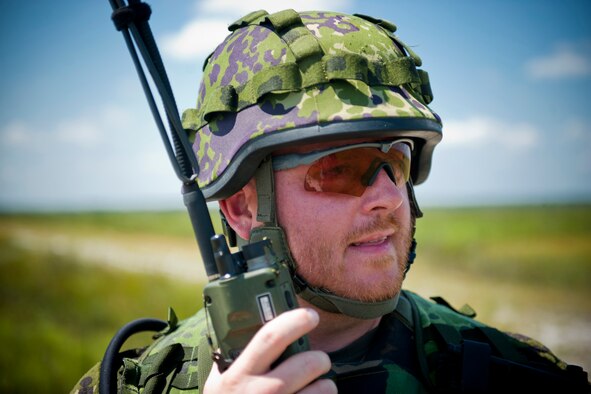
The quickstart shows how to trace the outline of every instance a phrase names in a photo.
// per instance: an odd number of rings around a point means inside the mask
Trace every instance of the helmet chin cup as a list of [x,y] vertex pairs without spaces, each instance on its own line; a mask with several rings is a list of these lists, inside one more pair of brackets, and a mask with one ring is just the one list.
[[312,287],[300,278],[297,275],[294,281],[294,286],[298,294],[301,298],[323,310],[333,313],[339,313],[351,317],[359,319],[375,319],[392,312],[396,309],[400,293],[396,293],[394,297],[381,301],[367,302],[355,300],[337,296],[322,289]]

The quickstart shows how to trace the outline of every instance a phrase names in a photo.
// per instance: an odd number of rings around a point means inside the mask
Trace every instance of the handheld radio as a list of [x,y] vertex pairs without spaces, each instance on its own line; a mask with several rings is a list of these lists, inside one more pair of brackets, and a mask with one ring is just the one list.
[[[181,123],[173,93],[155,41],[148,23],[151,12],[150,6],[138,0],[129,0],[127,6],[124,0],[109,0],[113,10],[112,19],[117,30],[121,31],[133,61],[149,105],[175,173],[182,183],[182,192],[184,203],[187,208],[209,281],[203,291],[204,303],[212,329],[211,338],[212,350],[219,349],[220,353],[214,353],[214,358],[222,366],[227,366],[237,357],[260,327],[279,314],[298,307],[290,273],[287,267],[274,253],[271,241],[267,239],[242,246],[239,251],[231,253],[224,235],[215,235],[205,199],[195,180],[199,170],[197,159]],[[164,111],[169,124],[169,133],[165,127],[138,55],[138,50],[161,99]],[[288,347],[281,359],[309,348],[307,338],[303,337]],[[112,376],[113,371],[104,371],[107,380]]]

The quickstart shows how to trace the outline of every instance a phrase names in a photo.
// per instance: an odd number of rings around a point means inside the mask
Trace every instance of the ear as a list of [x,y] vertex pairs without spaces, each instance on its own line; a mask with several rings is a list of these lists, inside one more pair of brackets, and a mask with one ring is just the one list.
[[257,209],[257,202],[256,187],[253,179],[247,183],[242,189],[233,195],[219,202],[220,207],[230,227],[242,238],[248,240],[250,236],[251,229],[262,224],[256,221]]

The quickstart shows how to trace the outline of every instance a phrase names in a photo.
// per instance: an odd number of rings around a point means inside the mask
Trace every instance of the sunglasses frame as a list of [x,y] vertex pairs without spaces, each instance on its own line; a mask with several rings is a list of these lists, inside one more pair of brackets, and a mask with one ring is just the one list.
[[409,145],[412,153],[414,149],[414,140],[402,138],[387,142],[369,142],[346,145],[327,149],[300,154],[301,153],[296,153],[274,156],[272,160],[273,166],[273,170],[278,171],[290,169],[303,165],[309,165],[326,156],[339,152],[357,148],[379,148],[382,152],[387,153],[396,143],[405,143]]

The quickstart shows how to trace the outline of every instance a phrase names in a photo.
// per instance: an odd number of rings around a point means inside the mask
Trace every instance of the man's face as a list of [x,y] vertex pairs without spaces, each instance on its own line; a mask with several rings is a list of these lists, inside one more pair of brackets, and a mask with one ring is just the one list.
[[374,183],[359,197],[343,194],[305,191],[304,178],[309,166],[302,165],[295,168],[275,172],[275,182],[279,223],[286,232],[290,248],[297,265],[298,273],[312,286],[324,288],[342,297],[365,301],[376,301],[390,298],[400,291],[411,238],[411,216],[406,187],[397,187],[382,168]]

